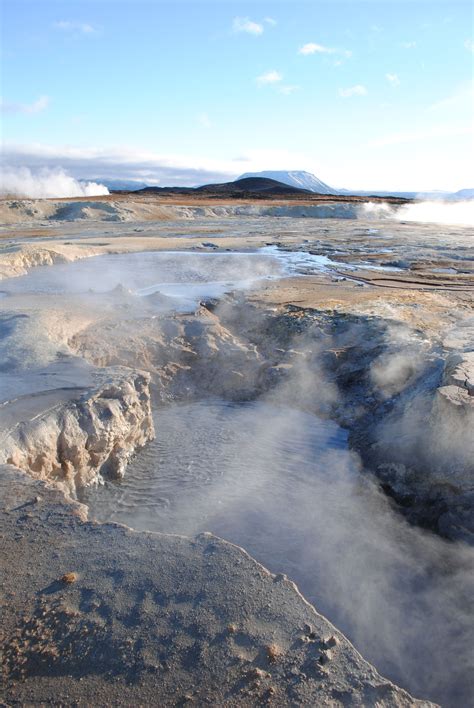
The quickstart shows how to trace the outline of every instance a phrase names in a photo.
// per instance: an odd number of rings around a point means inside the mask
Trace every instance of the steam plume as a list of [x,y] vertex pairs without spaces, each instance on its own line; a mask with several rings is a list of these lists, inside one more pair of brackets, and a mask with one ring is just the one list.
[[21,197],[38,198],[85,197],[106,195],[110,192],[104,185],[93,182],[80,182],[60,168],[43,168],[37,171],[33,171],[26,167],[6,167],[0,179],[0,194],[8,194]]
[[421,222],[467,226],[474,225],[474,200],[467,200],[465,201],[457,201],[452,203],[443,201],[430,201],[416,202],[395,208],[385,203],[378,204],[371,202],[362,207],[362,217],[389,218],[398,221],[406,221]]

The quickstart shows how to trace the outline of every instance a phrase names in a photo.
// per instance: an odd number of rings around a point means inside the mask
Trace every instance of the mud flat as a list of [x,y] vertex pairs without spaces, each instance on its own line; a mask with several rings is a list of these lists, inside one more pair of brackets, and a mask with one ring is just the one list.
[[[421,534],[415,544],[424,571],[417,581],[439,588],[426,595],[426,605],[441,617],[451,615],[456,637],[442,618],[410,676],[396,656],[402,646],[393,635],[394,650],[381,660],[388,673],[414,695],[450,706],[467,705],[472,695],[470,577],[474,528],[472,468],[474,314],[472,310],[474,271],[472,237],[466,228],[380,221],[337,211],[356,207],[326,204],[316,217],[305,204],[192,204],[108,199],[3,203],[0,247],[1,339],[2,532],[8,571],[3,589],[6,704],[51,702],[106,705],[210,703],[214,705],[315,705],[416,705],[415,699],[377,674],[342,633],[314,610],[283,575],[272,575],[242,549],[213,536],[186,537],[134,531],[124,526],[86,520],[87,508],[76,501],[99,484],[118,485],[129,463],[161,430],[153,425],[152,410],[178,402],[264,400],[343,427],[359,481],[389,506],[395,534]],[[370,627],[389,647],[395,626],[381,620],[377,597],[367,590],[347,612],[355,619],[344,624],[357,648],[366,647],[377,668],[377,642],[369,643]],[[370,553],[365,579],[345,565],[336,582],[341,586],[383,579],[382,592],[395,597],[399,580],[371,574]],[[333,533],[312,532],[310,544],[326,544],[331,569],[339,561],[337,513]],[[310,585],[303,592],[332,619],[343,615]],[[380,533],[372,526],[363,545],[380,543]],[[328,473],[336,474],[335,461],[327,460]],[[395,559],[401,548],[386,546]],[[301,546],[301,569],[308,560]],[[454,653],[456,665],[445,668]]]

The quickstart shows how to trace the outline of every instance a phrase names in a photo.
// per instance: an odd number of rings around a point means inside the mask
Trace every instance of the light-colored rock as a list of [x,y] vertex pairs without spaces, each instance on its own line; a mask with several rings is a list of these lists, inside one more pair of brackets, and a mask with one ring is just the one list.
[[455,353],[449,356],[446,362],[444,371],[443,382],[445,386],[453,385],[466,390],[470,396],[474,397],[474,351],[462,352]]
[[0,200],[0,223],[27,223],[42,220],[71,222],[81,221],[129,222],[139,220],[163,220],[176,219],[191,220],[204,217],[209,218],[241,216],[257,217],[261,216],[357,219],[360,210],[357,203],[291,204],[252,204],[248,203],[215,205],[168,205],[149,198],[128,196],[125,200],[105,198],[92,200],[88,199],[36,200]]
[[458,494],[472,491],[474,487],[474,352],[450,354],[446,361],[443,377],[443,385],[437,389],[430,418],[430,438],[432,442],[433,464],[433,480],[454,486],[454,493]]
[[93,247],[87,251],[73,246],[68,247],[57,244],[53,246],[43,245],[39,246],[28,244],[22,244],[21,246],[11,250],[10,252],[3,252],[0,261],[0,280],[7,278],[20,276],[25,274],[31,269],[38,266],[48,266],[57,263],[65,263],[82,258],[101,253],[100,249],[94,249]]
[[101,481],[103,477],[117,478],[123,476],[125,467],[131,454],[155,436],[151,414],[149,385],[150,377],[147,373],[139,372],[124,368],[110,369],[94,389],[88,390],[77,398],[53,407],[27,421],[21,422],[4,434],[1,445],[0,462],[11,464],[27,472],[34,477],[50,481],[74,498],[78,489]]
[[431,442],[432,467],[430,477],[432,483],[446,484],[451,486],[455,495],[470,491],[474,488],[474,397],[469,394],[468,389],[453,385],[441,386],[436,392],[429,422],[429,438]]

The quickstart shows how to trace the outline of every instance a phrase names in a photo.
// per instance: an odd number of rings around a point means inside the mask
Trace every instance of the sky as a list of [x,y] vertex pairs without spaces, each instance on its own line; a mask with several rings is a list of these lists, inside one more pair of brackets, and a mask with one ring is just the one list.
[[474,50],[472,6],[470,0],[312,0],[234,1],[168,0],[2,0],[2,136],[4,163],[11,168],[62,168],[77,178],[129,178],[160,185],[183,184],[192,185],[231,179],[246,171],[300,169],[310,171],[335,188],[410,190],[452,190],[474,187],[473,120],[474,116],[473,69]]

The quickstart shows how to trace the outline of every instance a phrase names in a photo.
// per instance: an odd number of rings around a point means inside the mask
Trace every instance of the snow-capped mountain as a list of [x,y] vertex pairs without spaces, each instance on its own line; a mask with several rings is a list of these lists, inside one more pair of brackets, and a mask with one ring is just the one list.
[[245,173],[237,179],[244,179],[252,177],[269,178],[297,188],[309,190],[316,193],[323,194],[338,194],[338,190],[334,189],[320,180],[314,175],[305,171],[280,171],[266,171],[251,173]]
[[472,188],[468,188],[459,190],[458,191],[451,195],[451,199],[464,200],[470,200],[474,199],[474,189]]

